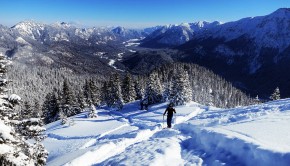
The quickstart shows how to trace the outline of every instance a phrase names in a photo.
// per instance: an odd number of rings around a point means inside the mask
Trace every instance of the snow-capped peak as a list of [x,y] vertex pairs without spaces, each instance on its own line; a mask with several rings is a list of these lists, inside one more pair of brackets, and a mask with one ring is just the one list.
[[206,26],[204,25],[209,23],[210,22],[203,21],[200,21],[196,22],[197,25],[202,28],[202,27]]
[[20,22],[11,28],[17,31],[22,35],[24,36],[28,36],[32,38],[32,39],[36,39],[35,36],[40,36],[40,31],[44,30],[45,25],[41,23],[38,23],[34,21],[22,21],[24,22]]
[[15,29],[24,31],[28,32],[32,29],[34,28],[35,30],[35,28],[39,29],[43,29],[44,25],[45,24],[34,22],[36,21],[29,20],[31,21],[23,21],[13,26],[12,29]]
[[190,30],[190,24],[188,23],[181,23],[180,26],[189,28]]

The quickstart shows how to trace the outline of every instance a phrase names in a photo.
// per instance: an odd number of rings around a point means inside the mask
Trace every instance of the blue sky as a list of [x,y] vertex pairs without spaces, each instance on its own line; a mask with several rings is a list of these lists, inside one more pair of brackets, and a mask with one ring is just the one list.
[[11,26],[23,20],[33,20],[45,23],[51,23],[61,21],[78,24],[82,26],[86,26],[90,27],[95,26],[114,26],[119,25],[127,27],[146,27],[155,25],[174,24],[178,24],[184,22],[192,22],[204,20],[209,21],[216,21],[214,20],[225,22],[237,20],[245,17],[265,15],[283,7],[290,7],[290,0],[0,0],[0,24]]

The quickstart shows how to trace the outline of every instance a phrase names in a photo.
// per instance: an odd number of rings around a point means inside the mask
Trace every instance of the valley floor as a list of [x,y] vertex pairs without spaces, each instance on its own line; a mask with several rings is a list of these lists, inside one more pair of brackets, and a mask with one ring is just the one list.
[[99,109],[98,118],[86,118],[87,114],[86,112],[70,118],[71,125],[60,125],[59,121],[46,125],[48,137],[43,141],[49,153],[47,165],[74,165],[78,166],[93,165],[171,165],[257,165],[289,165],[290,161],[290,99],[286,99],[263,104],[245,107],[240,107],[233,109],[219,109],[212,107],[203,106],[192,102],[185,106],[180,106],[176,107],[177,113],[174,119],[174,125],[172,129],[162,129],[166,124],[166,116],[163,121],[163,113],[166,108],[167,104],[163,103],[149,107],[149,111],[143,110],[139,110],[138,101],[125,105],[124,110],[120,112],[109,111],[107,108]]

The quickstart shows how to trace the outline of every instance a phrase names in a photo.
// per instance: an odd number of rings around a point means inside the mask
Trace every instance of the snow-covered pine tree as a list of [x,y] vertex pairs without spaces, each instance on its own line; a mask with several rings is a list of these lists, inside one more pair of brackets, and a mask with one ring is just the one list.
[[83,90],[84,96],[86,103],[91,104],[92,103],[91,96],[92,93],[91,92],[90,85],[88,80],[85,80],[85,85],[84,83]]
[[60,121],[61,119],[61,124],[63,125],[67,123],[68,121],[67,114],[63,111],[65,110],[60,110],[59,115],[58,114]]
[[96,107],[92,104],[91,103],[90,112],[88,114],[88,118],[96,118],[97,116],[97,112]]
[[190,85],[188,73],[186,71],[182,71],[177,74],[175,79],[173,79],[172,88],[170,98],[170,102],[174,104],[175,106],[180,105],[186,105],[184,104],[192,100],[192,90]]
[[279,100],[280,98],[280,91],[278,86],[274,91],[272,95],[271,94],[270,99],[275,100]]
[[31,117],[32,117],[32,107],[29,102],[25,101],[23,104],[23,105],[21,109],[21,116],[20,114],[21,119],[27,119]]
[[75,97],[73,92],[66,78],[63,83],[63,87],[61,96],[62,96],[61,110],[62,110],[64,115],[68,117],[71,116],[76,115],[76,114],[81,112],[81,110],[76,106]]
[[130,74],[126,74],[126,75],[123,82],[122,87],[122,93],[124,102],[126,103],[130,102],[135,101],[136,97],[136,93],[134,83],[132,79],[132,76]]
[[142,89],[142,86],[137,79],[134,83],[134,87],[136,95],[136,100],[138,100],[142,99],[144,95],[144,91],[145,91],[143,87]]
[[29,118],[21,121],[22,131],[22,135],[25,136],[26,139],[33,139],[34,141],[33,148],[32,146],[33,152],[32,158],[35,162],[35,165],[43,166],[46,164],[46,160],[48,156],[48,153],[44,146],[44,145],[40,142],[44,140],[45,136],[43,133],[46,129],[43,126],[43,121],[39,118]]
[[163,87],[164,90],[162,96],[162,101],[164,102],[169,101],[170,97],[171,86],[171,82],[166,83],[164,85],[164,89]]
[[32,114],[33,117],[38,118],[42,117],[43,116],[42,109],[41,111],[39,101],[35,100],[34,99],[34,104]]
[[107,90],[108,96],[107,101],[107,105],[110,107],[117,108],[117,110],[122,110],[123,106],[123,102],[121,89],[119,75],[117,74],[113,74],[110,78],[110,79],[108,83]]
[[210,88],[209,88],[207,97],[207,101],[208,105],[207,103],[208,106],[213,106],[214,104],[213,105],[214,101],[213,102],[214,98],[214,93],[212,89]]
[[261,102],[258,95],[257,95],[254,100],[255,103],[257,104],[261,103]]
[[151,73],[147,81],[147,83],[145,91],[144,100],[145,98],[148,102],[148,105],[154,104],[160,102],[162,98],[161,91],[162,93],[162,88],[159,77],[158,77],[157,73],[153,72],[154,73]]
[[[16,95],[12,95],[8,97],[6,93],[7,89],[6,87],[8,82],[6,79],[7,65],[11,62],[6,59],[5,55],[0,54],[0,165],[11,165],[22,166],[33,165],[37,163],[30,157],[35,153],[30,151],[30,144],[24,141],[24,140],[20,134],[16,132],[14,127],[18,124],[14,118],[15,113],[13,109],[13,106],[20,97]],[[13,118],[14,123],[10,123]]]
[[89,91],[91,99],[92,104],[96,105],[94,106],[99,106],[100,104],[100,94],[98,89],[94,81],[92,80],[94,79],[90,79],[89,84],[89,90],[91,91]]
[[32,147],[33,151],[33,153],[32,157],[35,162],[35,165],[39,165],[42,166],[46,164],[46,161],[48,154],[44,146],[41,142],[45,137],[42,133],[46,130],[43,126],[43,120],[41,116],[40,106],[39,105],[38,101],[34,101],[36,102],[32,108],[27,102],[25,103],[26,113],[27,116],[23,116],[23,119],[20,121],[19,126],[21,134],[26,138],[24,139],[34,139],[34,143]]
[[64,105],[73,105],[74,98],[73,95],[72,91],[70,87],[67,79],[64,79],[62,93],[62,97],[63,101],[62,101]]
[[81,110],[82,109],[83,110],[86,106],[87,105],[85,101],[84,96],[82,91],[80,91],[77,96],[78,96],[77,99],[78,104]]
[[55,93],[48,93],[45,98],[45,99],[44,103],[42,107],[42,111],[44,114],[44,121],[46,124],[57,120],[58,119],[58,115],[60,111],[60,103],[58,99],[58,98]]
[[100,96],[102,105],[103,104],[107,104],[108,106],[108,90],[109,92],[108,83],[106,82],[104,82],[102,87],[101,88],[101,95]]

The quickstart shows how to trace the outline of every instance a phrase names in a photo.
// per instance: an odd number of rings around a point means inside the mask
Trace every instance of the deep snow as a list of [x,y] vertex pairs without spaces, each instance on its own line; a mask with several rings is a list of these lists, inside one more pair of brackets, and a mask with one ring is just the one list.
[[47,125],[47,137],[44,142],[46,147],[49,152],[48,165],[159,165],[274,165],[289,165],[290,161],[290,98],[258,105],[228,109],[220,109],[212,107],[203,106],[193,102],[186,105],[176,107],[177,113],[174,119],[175,123],[172,129],[163,129],[166,123],[166,116],[164,120],[162,115],[168,103],[162,103],[149,107],[149,111],[143,110],[139,110],[138,101],[125,105],[123,110],[119,112],[111,111],[107,108],[98,109],[98,117],[90,119],[86,117],[86,112],[80,114],[73,117],[73,125],[66,125],[62,126],[59,121]]

